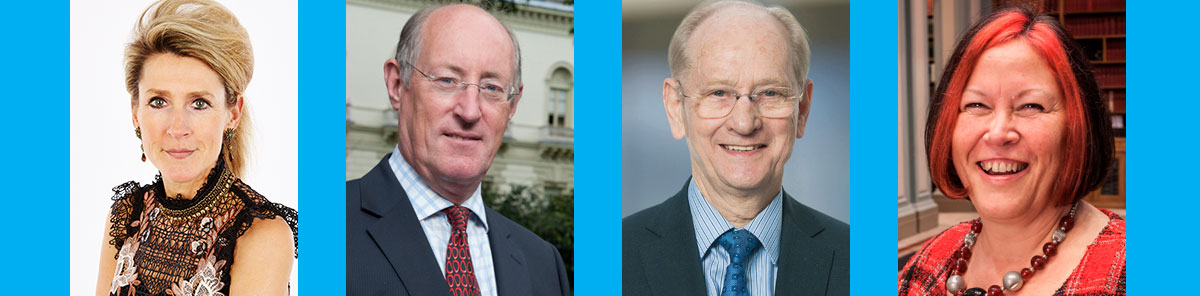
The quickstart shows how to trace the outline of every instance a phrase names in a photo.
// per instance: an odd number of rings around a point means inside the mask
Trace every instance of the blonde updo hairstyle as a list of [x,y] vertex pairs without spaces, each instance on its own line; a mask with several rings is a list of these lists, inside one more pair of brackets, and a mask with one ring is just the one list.
[[[220,4],[209,0],[161,0],[154,3],[143,12],[133,32],[133,40],[126,48],[124,56],[126,84],[131,97],[132,106],[136,107],[138,103],[138,86],[145,61],[152,55],[164,53],[199,59],[209,66],[222,80],[225,90],[225,105],[230,108],[236,108],[238,99],[243,93],[253,74],[253,54],[248,34],[231,11]],[[243,102],[240,122],[231,139],[226,139],[222,146],[222,154],[227,168],[235,175],[242,175],[247,154],[250,126],[248,103]]]

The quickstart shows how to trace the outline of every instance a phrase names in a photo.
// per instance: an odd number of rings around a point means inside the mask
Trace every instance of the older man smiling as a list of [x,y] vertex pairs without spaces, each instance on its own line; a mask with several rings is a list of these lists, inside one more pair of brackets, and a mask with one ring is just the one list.
[[690,152],[692,177],[675,196],[660,204],[633,215],[623,220],[623,295],[846,295],[849,290],[849,226],[797,202],[782,189],[783,170],[796,140],[803,136],[812,98],[813,83],[807,76],[809,61],[808,37],[794,16],[785,9],[740,1],[715,1],[700,5],[687,15],[676,31],[670,45],[669,58],[672,77],[663,80],[662,96],[671,132],[676,139],[686,139]]
[[484,10],[467,4],[423,9],[412,16],[402,29],[395,58],[384,62],[384,78],[392,107],[398,111],[398,142],[395,150],[362,178],[347,182],[347,295],[570,295],[570,286],[564,263],[557,249],[528,230],[483,205],[480,185],[501,144],[503,135],[522,95],[519,46],[512,32]]

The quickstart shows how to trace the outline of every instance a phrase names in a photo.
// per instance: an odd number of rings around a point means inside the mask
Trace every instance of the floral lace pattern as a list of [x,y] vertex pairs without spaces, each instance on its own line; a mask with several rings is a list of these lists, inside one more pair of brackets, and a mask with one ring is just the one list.
[[225,296],[225,294],[220,292],[224,287],[225,283],[221,281],[222,275],[222,268],[227,262],[223,260],[219,260],[213,255],[209,255],[206,259],[201,262],[199,270],[188,280],[181,280],[176,284],[172,284],[172,289],[167,293],[176,296]]
[[111,213],[110,244],[120,250],[116,255],[117,262],[109,295],[123,295],[228,296],[230,277],[229,271],[234,262],[234,252],[238,238],[245,233],[256,219],[283,218],[290,226],[294,236],[297,232],[297,214],[295,210],[268,200],[225,170],[220,160],[192,201],[165,198],[161,177],[151,184],[143,186],[131,181],[114,188],[115,195]]
[[138,284],[136,272],[137,268],[133,261],[134,254],[138,248],[139,241],[129,237],[118,253],[117,264],[114,273],[110,288],[110,294],[116,294],[120,288]]

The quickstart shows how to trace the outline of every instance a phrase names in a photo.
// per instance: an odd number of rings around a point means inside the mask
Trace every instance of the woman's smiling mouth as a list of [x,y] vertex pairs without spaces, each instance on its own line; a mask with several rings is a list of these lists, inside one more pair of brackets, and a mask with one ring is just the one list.
[[1024,162],[1008,160],[988,160],[984,161],[980,161],[976,163],[987,175],[1009,175],[1019,173],[1028,167],[1028,163]]

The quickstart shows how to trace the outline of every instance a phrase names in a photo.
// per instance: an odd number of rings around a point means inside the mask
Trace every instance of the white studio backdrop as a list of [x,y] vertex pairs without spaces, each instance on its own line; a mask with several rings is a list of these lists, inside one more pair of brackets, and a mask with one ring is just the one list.
[[[72,1],[70,8],[70,128],[70,231],[70,295],[89,295],[94,293],[99,267],[99,252],[103,239],[105,219],[111,204],[112,187],[131,180],[146,183],[153,181],[157,171],[151,163],[140,161],[139,141],[135,136],[131,118],[130,99],[124,83],[123,52],[139,16],[154,1]],[[219,1],[235,14],[249,33],[254,51],[255,71],[245,95],[253,130],[246,174],[240,177],[249,185],[272,201],[298,209],[297,176],[297,3],[289,1]],[[291,295],[296,295],[298,267],[297,261],[291,273]]]

